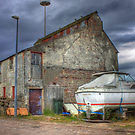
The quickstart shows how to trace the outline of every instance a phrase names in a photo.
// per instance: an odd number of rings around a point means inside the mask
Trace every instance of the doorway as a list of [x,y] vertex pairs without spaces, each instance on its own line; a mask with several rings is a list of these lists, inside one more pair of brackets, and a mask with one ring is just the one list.
[[30,89],[29,92],[29,112],[33,115],[42,115],[42,90],[38,89],[40,90],[36,89]]

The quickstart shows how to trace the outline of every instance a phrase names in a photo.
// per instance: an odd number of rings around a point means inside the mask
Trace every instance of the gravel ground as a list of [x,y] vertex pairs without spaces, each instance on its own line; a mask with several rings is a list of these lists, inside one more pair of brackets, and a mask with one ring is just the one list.
[[127,135],[132,134],[130,135],[135,135],[135,130],[129,130],[122,128],[113,127],[111,123],[83,123],[79,124],[71,123],[65,124],[67,123],[58,123],[41,121],[29,120],[21,119],[23,120],[9,119],[0,119],[0,135]]

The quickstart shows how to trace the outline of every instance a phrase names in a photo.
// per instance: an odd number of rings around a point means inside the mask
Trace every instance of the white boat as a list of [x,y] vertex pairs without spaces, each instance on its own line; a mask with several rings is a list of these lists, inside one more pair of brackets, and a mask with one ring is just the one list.
[[125,108],[135,107],[135,81],[128,73],[124,73],[112,71],[113,72],[103,72],[94,74],[94,76],[97,76],[97,78],[89,83],[83,85],[79,87],[77,91],[75,93],[76,100],[79,107],[80,108],[79,111],[86,111],[86,106],[89,105],[91,109],[92,112],[94,112],[104,108],[105,107],[127,107]]

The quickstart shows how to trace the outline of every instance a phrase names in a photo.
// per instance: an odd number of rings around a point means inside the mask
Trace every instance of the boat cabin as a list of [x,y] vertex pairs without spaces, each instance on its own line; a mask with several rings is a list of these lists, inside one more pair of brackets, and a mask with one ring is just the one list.
[[102,72],[93,74],[94,78],[95,77],[97,78],[95,79],[89,83],[83,85],[79,87],[79,90],[87,89],[92,88],[111,88],[109,89],[117,88],[117,89],[119,88],[120,90],[127,89],[135,89],[135,80],[127,73],[117,72],[111,71],[113,72]]

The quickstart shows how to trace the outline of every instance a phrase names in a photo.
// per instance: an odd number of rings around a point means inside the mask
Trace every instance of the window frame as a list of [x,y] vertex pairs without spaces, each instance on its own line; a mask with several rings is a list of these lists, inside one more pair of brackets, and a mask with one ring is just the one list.
[[[40,78],[39,76],[38,80],[39,78],[42,79],[42,72],[43,58],[43,54],[44,53],[40,52],[31,51],[31,66],[37,66],[41,67],[41,73]],[[42,61],[40,63],[36,64],[35,62],[35,65],[32,61],[32,54],[39,54],[41,59],[40,61]],[[32,77],[32,67],[31,70],[31,76],[33,79],[37,79],[37,78],[33,77],[35,78]]]
[[[37,52],[31,51],[31,65],[40,65],[41,67],[42,63],[42,53],[41,52]],[[41,58],[41,64],[33,64],[32,59],[32,54],[39,54]]]

